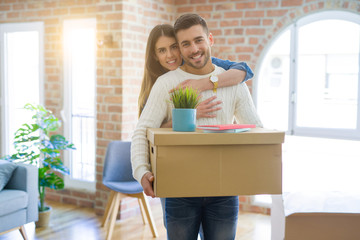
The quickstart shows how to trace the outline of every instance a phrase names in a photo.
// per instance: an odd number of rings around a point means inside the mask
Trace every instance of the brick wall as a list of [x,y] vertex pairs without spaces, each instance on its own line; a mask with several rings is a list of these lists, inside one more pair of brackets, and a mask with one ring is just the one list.
[[[21,0],[2,0],[0,3],[0,23],[8,23],[27,22],[40,21],[44,22],[44,58],[45,62],[44,73],[44,88],[45,106],[52,111],[56,116],[60,117],[60,112],[63,108],[64,85],[63,72],[63,40],[62,31],[63,21],[67,19],[90,18],[95,18],[97,10],[96,7],[96,0],[90,0],[40,1],[35,0],[31,1]],[[68,190],[64,190],[57,192],[48,189],[47,194],[48,199],[69,203],[76,204],[80,206],[94,206],[95,194],[78,191]]]
[[[247,61],[256,73],[262,57],[273,38],[294,20],[315,12],[327,10],[341,10],[360,13],[360,1],[326,0],[317,1],[311,0],[270,0],[264,1],[230,0],[43,0],[0,0],[0,23],[42,21],[45,25],[45,105],[59,117],[63,104],[64,87],[62,58],[63,54],[62,37],[62,25],[64,19],[89,18],[97,18],[97,37],[102,40],[105,35],[111,35],[113,39],[113,45],[99,47],[97,53],[97,137],[96,160],[96,193],[91,193],[67,189],[60,191],[48,191],[48,199],[86,206],[94,207],[97,214],[102,214],[109,192],[101,183],[104,157],[107,145],[112,140],[128,140],[135,127],[137,116],[137,99],[143,72],[145,47],[148,33],[154,25],[161,23],[173,23],[176,17],[182,13],[191,12],[197,12],[206,19],[215,38],[215,44],[212,50],[212,55],[225,59],[240,61]],[[123,218],[138,213],[136,201],[128,199],[122,207]],[[240,197],[242,210],[269,213],[267,208],[258,208],[251,205],[251,200],[247,197]],[[251,89],[252,85],[251,81],[247,83]]]
[[[97,7],[102,10],[97,12],[98,30],[99,37],[111,33],[114,37],[114,46],[104,47],[98,50],[98,93],[97,109],[98,113],[97,136],[97,153],[96,172],[97,186],[95,206],[95,210],[97,214],[102,214],[108,198],[108,189],[102,185],[102,173],[106,147],[111,140],[130,140],[132,132],[135,128],[137,119],[137,100],[142,79],[147,37],[150,31],[156,24],[173,22],[174,18],[175,9],[173,1],[161,0],[115,1],[103,0]],[[122,206],[122,217],[132,216],[140,210],[137,207],[136,199],[126,199]]]
[[[44,85],[45,106],[59,116],[63,106],[64,87],[63,66],[62,26],[65,19],[96,18],[97,22],[97,37],[99,41],[109,34],[113,37],[113,45],[99,46],[97,52],[97,137],[96,160],[96,193],[68,189],[57,191],[47,190],[47,199],[89,207],[95,207],[96,213],[102,214],[110,191],[102,185],[102,177],[103,165],[107,144],[113,140],[129,140],[136,124],[137,116],[137,99],[143,74],[144,56],[148,33],[154,25],[162,23],[170,23],[174,21],[175,8],[173,0],[62,0],[0,0],[0,23],[43,21],[45,26],[45,68]],[[130,198],[122,202],[123,217],[130,216],[138,212],[137,203]]]

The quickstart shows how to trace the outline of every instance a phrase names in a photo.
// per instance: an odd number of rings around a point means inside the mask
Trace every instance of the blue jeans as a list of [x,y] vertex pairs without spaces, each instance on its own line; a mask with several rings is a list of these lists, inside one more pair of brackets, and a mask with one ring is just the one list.
[[[167,228],[166,226],[166,222],[165,207],[165,199],[167,198],[160,198],[162,210],[163,212],[163,219],[164,227]],[[203,232],[202,225],[200,225],[199,233],[200,237],[201,240],[204,240],[204,236]]]
[[169,240],[196,240],[199,230],[200,224],[202,224],[205,240],[231,240],[235,239],[239,206],[238,196],[232,196],[230,197],[211,197],[177,198],[166,198],[165,206],[166,210],[166,215],[167,235]]

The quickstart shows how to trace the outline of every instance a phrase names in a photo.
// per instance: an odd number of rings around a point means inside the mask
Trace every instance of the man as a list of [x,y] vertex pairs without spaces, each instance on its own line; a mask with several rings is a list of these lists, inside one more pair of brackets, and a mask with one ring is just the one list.
[[[154,178],[150,170],[148,147],[146,136],[146,128],[158,128],[163,121],[171,119],[171,107],[169,101],[169,91],[185,79],[198,79],[206,77],[213,78],[225,70],[215,66],[211,62],[211,52],[210,47],[214,44],[213,36],[209,32],[205,20],[196,14],[185,14],[177,19],[174,26],[177,39],[184,62],[182,66],[159,77],[153,87],[133,136],[131,153],[133,172],[134,177],[140,182],[148,196],[154,197],[152,186]],[[166,218],[168,235],[168,239],[182,239],[187,240],[196,239],[199,229],[202,222],[205,239],[217,239],[226,240],[235,238],[238,210],[238,197],[233,195],[228,197],[166,198]],[[214,91],[206,91],[201,94],[206,99],[216,94],[218,99],[222,100],[223,106],[215,118],[203,118],[197,120],[197,124],[231,124],[235,116],[238,123],[261,125],[246,84],[241,84],[216,90],[216,84],[214,84]]]

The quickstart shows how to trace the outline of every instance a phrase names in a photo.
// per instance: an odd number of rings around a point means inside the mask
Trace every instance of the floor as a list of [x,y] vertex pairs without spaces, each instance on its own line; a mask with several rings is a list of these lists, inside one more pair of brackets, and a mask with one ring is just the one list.
[[[29,240],[98,240],[105,239],[105,230],[100,227],[101,218],[95,215],[92,208],[79,208],[73,205],[61,204],[54,202],[47,203],[52,206],[54,210],[51,219],[51,225],[47,228],[37,228],[36,231],[33,223],[26,225],[26,229]],[[260,214],[248,213],[239,213],[239,218],[236,237],[237,240],[270,240],[271,229],[270,228],[270,216]],[[153,239],[150,229],[148,225],[144,226],[140,215],[129,219],[117,222],[112,239],[137,240],[148,240]],[[162,212],[160,204],[152,205],[153,214],[159,234],[158,240],[166,240],[166,232],[162,220]],[[0,240],[22,240],[19,231],[14,231],[0,236]]]
[[[357,171],[360,167],[360,141],[354,141],[287,136],[283,148],[283,188],[284,192],[289,192],[309,190],[318,191],[344,191],[348,192],[359,191],[357,184],[360,180],[360,176]],[[54,212],[52,216],[51,227],[44,229],[38,228],[35,233],[34,224],[27,224],[26,229],[30,240],[51,240],[55,239],[78,240],[100,240],[105,238],[105,230],[99,227],[101,219],[95,215],[92,209],[86,208],[78,208],[72,205],[67,205],[56,203],[50,203],[54,208]],[[270,216],[258,214],[244,213],[239,213],[239,217],[236,240],[270,240],[271,231],[270,226]],[[123,221],[118,221],[114,232],[113,239],[134,239],[138,240],[153,239],[149,227],[142,224],[141,216],[137,216]],[[162,213],[160,204],[155,204],[152,208],[153,213],[160,236],[157,239],[161,240],[166,239],[166,232],[163,226],[162,219]],[[18,230],[10,233],[0,236],[0,240],[18,240],[22,239]]]

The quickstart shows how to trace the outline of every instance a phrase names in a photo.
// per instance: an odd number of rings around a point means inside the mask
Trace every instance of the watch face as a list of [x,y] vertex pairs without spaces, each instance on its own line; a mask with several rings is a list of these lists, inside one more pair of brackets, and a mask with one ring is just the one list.
[[218,77],[216,76],[211,76],[210,79],[212,82],[218,82]]

